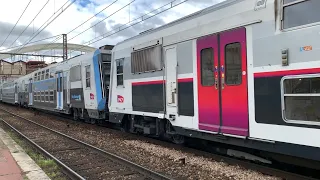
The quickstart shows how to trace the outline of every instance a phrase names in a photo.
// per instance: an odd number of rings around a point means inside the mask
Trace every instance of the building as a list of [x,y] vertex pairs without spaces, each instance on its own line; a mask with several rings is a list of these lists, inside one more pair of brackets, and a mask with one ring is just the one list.
[[26,74],[28,74],[40,68],[45,68],[43,67],[49,66],[43,61],[29,61],[27,62],[26,63]]
[[26,75],[26,62],[25,62],[21,60],[17,61],[12,63],[12,67],[11,74],[14,75]]
[[43,61],[30,61],[26,62],[21,60],[13,62],[9,62],[5,60],[0,60],[0,83],[1,83],[19,78],[21,76],[31,73],[36,70],[40,68],[46,67],[48,65]]

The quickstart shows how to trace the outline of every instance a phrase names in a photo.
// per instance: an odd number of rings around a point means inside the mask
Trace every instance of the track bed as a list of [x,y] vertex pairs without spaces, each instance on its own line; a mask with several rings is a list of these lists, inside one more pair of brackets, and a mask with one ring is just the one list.
[[13,116],[7,112],[0,110],[0,116],[7,125],[12,127],[17,130],[56,158],[83,178],[86,179],[129,179],[127,180],[136,179],[144,180],[155,179],[170,179],[166,177],[117,156],[94,147],[63,134],[50,129],[18,116]]
[[[112,129],[79,122],[72,121],[68,119],[45,113],[35,113],[27,109],[20,108],[9,105],[1,104],[0,107],[23,116],[43,125],[47,126],[93,145],[107,151],[115,154],[152,170],[176,179],[250,179],[282,179],[275,176],[271,176],[263,174],[264,173],[281,177],[291,177],[296,175],[287,173],[274,169],[269,169],[263,166],[254,167],[255,165],[248,163],[241,163],[241,161],[223,157],[213,154],[188,148],[141,136],[121,132]],[[255,171],[250,169],[258,170]]]

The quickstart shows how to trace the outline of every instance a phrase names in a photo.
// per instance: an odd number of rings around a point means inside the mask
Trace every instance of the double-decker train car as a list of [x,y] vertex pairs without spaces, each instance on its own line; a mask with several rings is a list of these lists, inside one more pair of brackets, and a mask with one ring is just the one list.
[[319,100],[320,65],[317,59],[320,55],[320,43],[318,39],[320,29],[319,0],[228,0],[157,28],[147,31],[117,44],[112,50],[99,50],[48,66],[13,81],[1,84],[0,97],[1,101],[24,106],[69,114],[73,114],[75,120],[84,119],[88,122],[105,121],[117,124],[126,131],[170,138],[176,143],[183,143],[187,136],[201,141],[226,144],[231,147],[238,147],[242,150],[254,150],[249,154],[236,154],[269,163],[269,160],[290,163],[320,169],[311,162],[320,162],[319,143],[316,138],[320,135],[320,115],[317,109],[320,105]]
[[75,119],[84,119],[87,121],[94,122],[97,120],[101,120],[106,118],[106,100],[108,96],[108,89],[110,76],[111,52],[112,51],[99,49],[94,52],[72,58],[62,62],[53,64],[11,81],[2,84],[1,87],[0,96],[2,101],[7,103],[16,104],[23,106],[69,114],[73,114]]
[[[147,31],[117,44],[112,51],[112,66],[109,105],[110,116],[109,121],[120,124],[128,131],[154,135],[166,135],[172,137],[175,142],[182,143],[187,136],[267,152],[263,157],[270,158],[269,153],[285,155],[305,160],[320,161],[320,155],[319,151],[320,143],[317,139],[320,135],[319,93],[320,73],[319,62],[320,52],[319,45],[320,19],[319,12],[320,0],[228,0],[158,28]],[[270,157],[279,160],[277,156]]]

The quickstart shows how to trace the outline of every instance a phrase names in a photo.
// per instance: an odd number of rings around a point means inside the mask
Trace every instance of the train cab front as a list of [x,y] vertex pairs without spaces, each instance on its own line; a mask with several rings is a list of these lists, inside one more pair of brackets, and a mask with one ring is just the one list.
[[99,51],[101,52],[100,57],[100,80],[101,84],[100,84],[102,92],[102,100],[99,102],[98,107],[99,111],[105,115],[105,116],[103,117],[108,118],[108,115],[107,115],[109,111],[108,107],[109,89],[110,84],[111,68],[111,49],[104,49]]

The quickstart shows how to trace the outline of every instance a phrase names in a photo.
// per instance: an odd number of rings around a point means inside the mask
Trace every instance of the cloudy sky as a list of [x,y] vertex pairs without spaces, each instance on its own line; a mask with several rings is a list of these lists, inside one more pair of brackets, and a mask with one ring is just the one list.
[[[31,42],[37,40],[62,34],[68,32],[68,42],[71,43],[83,44],[91,40],[97,40],[104,35],[108,37],[89,45],[97,48],[106,44],[114,44],[151,28],[157,27],[202,9],[213,5],[224,0],[189,0],[178,6],[127,29],[120,32],[114,33],[114,30],[118,29],[128,23],[133,21],[135,19],[151,11],[161,7],[160,11],[168,8],[170,6],[163,6],[174,0],[32,0],[21,19],[13,30],[9,36],[9,34],[12,29],[26,7],[30,0],[6,0],[0,7],[0,50],[5,51],[7,48],[25,44],[31,40]],[[45,22],[50,18],[58,17],[38,35],[38,28],[46,26]],[[99,12],[104,9],[106,9],[75,30],[72,30]],[[48,43],[53,42],[57,38],[53,38],[38,43]],[[63,6],[64,12],[59,16],[59,9]],[[177,0],[172,3],[177,4],[184,0]],[[44,7],[40,14],[32,21],[39,12],[42,7]],[[56,42],[63,42],[61,39]]]

